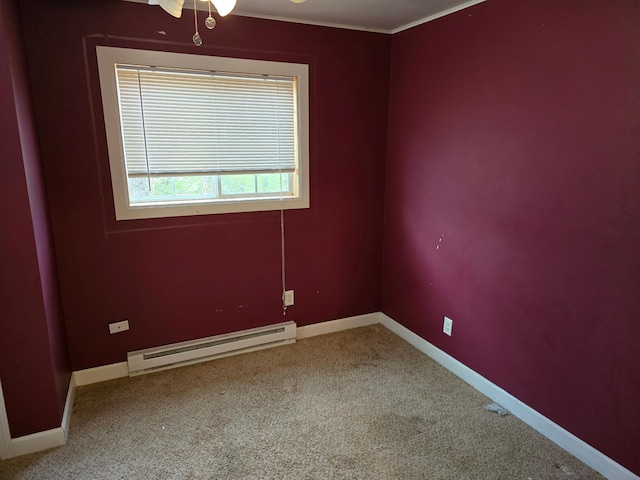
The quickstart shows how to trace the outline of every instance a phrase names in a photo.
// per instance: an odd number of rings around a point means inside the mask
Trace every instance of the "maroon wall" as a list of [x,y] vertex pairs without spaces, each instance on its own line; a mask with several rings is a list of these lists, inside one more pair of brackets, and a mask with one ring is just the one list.
[[12,438],[60,426],[70,376],[65,335],[49,221],[26,71],[18,16],[13,2],[1,2],[0,7],[0,96],[2,107],[0,118],[0,145],[2,145],[0,187],[0,301],[3,310],[0,316],[0,373]]
[[[384,312],[629,469],[640,475],[640,408],[640,315],[640,3],[631,1],[526,1],[494,0],[393,36],[387,176],[382,308]],[[454,318],[453,337],[442,334],[443,315]]]
[[[127,351],[289,320],[305,325],[379,310],[384,181],[390,36],[230,16],[219,21],[215,31],[201,31],[205,44],[199,48],[192,46],[192,10],[178,21],[157,7],[119,1],[83,3],[32,1],[21,6],[46,181],[48,189],[73,370],[125,361]],[[311,111],[311,209],[286,212],[287,288],[295,289],[296,305],[281,315],[280,212],[271,212],[115,222],[95,58],[96,43],[214,55],[225,55],[309,63],[310,67]],[[129,318],[131,331],[109,336],[108,323]]]

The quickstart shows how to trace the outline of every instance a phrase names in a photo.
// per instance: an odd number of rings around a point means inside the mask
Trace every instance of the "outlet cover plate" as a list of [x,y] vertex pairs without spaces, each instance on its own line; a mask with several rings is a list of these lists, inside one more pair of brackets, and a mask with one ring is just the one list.
[[443,331],[446,335],[451,336],[452,334],[452,330],[453,320],[445,316],[444,318]]
[[294,304],[294,290],[289,290],[284,292],[284,305],[287,306],[293,306]]
[[129,330],[129,324],[128,320],[125,320],[121,321],[109,324],[109,330],[110,334],[113,334],[123,332]]

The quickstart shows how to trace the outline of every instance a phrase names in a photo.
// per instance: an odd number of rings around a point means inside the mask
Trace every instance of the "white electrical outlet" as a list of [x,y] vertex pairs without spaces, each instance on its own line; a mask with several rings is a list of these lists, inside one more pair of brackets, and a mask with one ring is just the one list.
[[128,320],[125,320],[121,321],[109,324],[109,328],[110,334],[113,334],[123,332],[129,330],[129,324]]
[[283,300],[285,306],[293,306],[294,304],[294,290],[289,290],[284,292],[284,296]]
[[445,316],[444,318],[443,331],[446,335],[451,336],[452,332],[453,320]]

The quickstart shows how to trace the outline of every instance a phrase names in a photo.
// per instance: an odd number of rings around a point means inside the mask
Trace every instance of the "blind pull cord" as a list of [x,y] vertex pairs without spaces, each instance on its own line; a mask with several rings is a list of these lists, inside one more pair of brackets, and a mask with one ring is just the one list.
[[144,143],[145,160],[149,191],[150,195],[152,189],[150,177],[150,170],[146,131],[143,96],[141,85],[140,71],[138,69],[137,73],[138,87],[139,93],[142,124],[143,139]]
[[274,79],[274,89],[276,93],[275,97],[277,136],[278,140],[277,144],[278,152],[278,164],[280,193],[280,220],[281,242],[281,260],[282,294],[282,300],[283,316],[286,316],[287,307],[285,303],[286,282],[285,253],[285,233],[284,210],[283,185],[282,178],[282,170],[280,136],[279,102],[277,91],[277,85],[278,81]]

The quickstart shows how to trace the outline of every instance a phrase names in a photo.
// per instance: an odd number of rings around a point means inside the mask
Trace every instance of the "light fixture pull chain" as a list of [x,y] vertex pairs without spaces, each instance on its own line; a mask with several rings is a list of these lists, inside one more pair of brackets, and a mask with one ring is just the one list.
[[198,30],[197,8],[196,0],[193,0],[195,28],[195,33],[193,37],[193,41],[196,46],[200,46],[202,44],[202,40]]
[[211,6],[211,1],[207,0],[208,8],[208,16],[205,20],[205,25],[209,30],[213,29],[216,25],[216,20],[212,17]]

